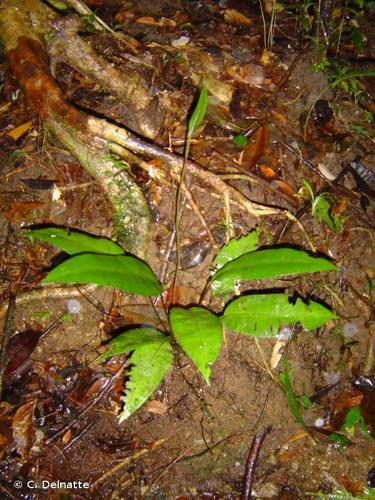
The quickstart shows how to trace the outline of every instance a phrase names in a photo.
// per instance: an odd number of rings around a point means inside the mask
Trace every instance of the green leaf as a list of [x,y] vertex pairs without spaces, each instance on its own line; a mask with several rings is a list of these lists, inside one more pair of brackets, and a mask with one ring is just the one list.
[[329,500],[375,500],[375,488],[364,488],[363,494],[361,494],[358,496],[354,496],[344,488],[340,488],[340,489],[333,493],[327,494],[321,492],[317,492],[313,497],[318,498]]
[[303,429],[306,429],[306,426],[299,408],[291,383],[290,373],[288,361],[285,357],[283,360],[283,370],[279,377],[279,379],[283,387],[285,394],[287,398],[288,404],[295,419],[300,424]]
[[200,307],[193,307],[186,309],[175,307],[170,310],[170,322],[172,330],[177,342],[192,360],[208,383],[211,370],[210,366],[215,362],[220,352],[222,341],[222,329],[220,321],[212,312]]
[[332,204],[334,203],[334,199],[332,197],[329,193],[322,193],[316,197],[313,203],[312,208],[312,212],[314,217],[322,221],[333,231],[337,233],[341,232],[342,226],[340,219],[336,215],[332,213]]
[[87,252],[120,255],[124,253],[121,247],[109,239],[97,237],[77,231],[74,231],[61,228],[50,227],[46,228],[36,229],[26,231],[23,235],[44,241],[53,245],[59,248],[65,252],[72,255]]
[[304,187],[306,188],[308,192],[312,203],[314,203],[315,197],[311,184],[306,180],[303,180]]
[[326,259],[312,256],[305,252],[300,250],[285,248],[280,248],[276,249],[269,249],[246,253],[238,258],[227,263],[214,274],[211,280],[211,284],[214,294],[221,293],[222,286],[227,289],[234,288],[241,281],[270,278],[303,273],[308,273],[320,271],[334,270],[338,269],[333,264]]
[[346,438],[348,437],[344,435],[337,432],[334,432],[328,435],[328,440],[332,441],[336,443],[341,447],[345,446],[352,443],[351,442],[350,439]]
[[188,122],[188,126],[187,135],[190,139],[193,133],[199,126],[203,120],[205,116],[207,110],[208,102],[208,93],[207,88],[204,84],[201,89],[197,104]]
[[125,404],[120,415],[120,423],[140,408],[146,400],[150,397],[164,377],[172,364],[173,360],[173,355],[171,346],[168,338],[160,332],[152,328],[139,328],[123,332],[110,342],[110,348],[100,357],[101,361],[112,356],[128,352],[134,351],[130,358],[131,368],[128,381],[126,385],[125,394],[122,398]]
[[234,143],[235,144],[240,147],[245,147],[248,143],[248,138],[244,135],[241,134],[234,136],[233,139],[232,139]]
[[82,253],[84,254],[75,255],[63,262],[51,271],[41,283],[92,283],[101,286],[108,286],[116,288],[132,293],[147,296],[159,295],[162,291],[162,287],[150,267],[145,263],[134,256],[126,255],[109,255],[89,253]]
[[300,398],[300,404],[305,408],[311,408],[313,404],[309,397],[305,395],[301,395]]
[[259,227],[245,235],[237,239],[233,238],[226,244],[220,249],[213,261],[213,263],[217,269],[219,269],[224,266],[227,262],[231,261],[246,253],[254,251],[258,248],[259,244]]
[[359,28],[355,27],[354,27],[351,34],[351,42],[352,40],[354,46],[359,53],[362,50],[363,46],[363,41],[362,34]]
[[358,424],[360,432],[367,438],[371,438],[371,435],[370,435],[364,419],[361,413],[361,409],[359,406],[355,406],[350,409],[346,415],[343,423],[340,429],[342,431],[349,431],[354,428],[355,424]]
[[153,328],[136,328],[127,330],[119,334],[108,343],[108,349],[100,356],[99,360],[103,361],[113,356],[118,355],[136,350],[145,345],[163,342],[169,343],[169,338],[161,333],[161,332]]
[[329,309],[318,303],[311,300],[308,305],[298,298],[295,304],[290,303],[287,295],[279,293],[277,294],[264,294],[248,295],[237,298],[227,306],[222,317],[222,321],[225,327],[233,331],[246,335],[262,337],[275,337],[278,333],[280,325],[284,325],[293,324],[299,322],[305,329],[310,330],[315,329],[321,326],[329,320],[336,317]]

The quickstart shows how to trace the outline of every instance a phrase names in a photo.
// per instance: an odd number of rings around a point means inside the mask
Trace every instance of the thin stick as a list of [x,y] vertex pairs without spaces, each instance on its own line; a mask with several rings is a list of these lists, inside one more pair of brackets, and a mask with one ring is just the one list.
[[246,463],[245,473],[243,483],[243,493],[242,500],[250,500],[255,470],[257,463],[260,451],[266,436],[271,430],[271,425],[269,427],[262,429],[253,439]]
[[2,398],[3,384],[4,376],[7,363],[8,348],[11,336],[11,333],[13,326],[14,317],[16,301],[16,293],[11,293],[9,297],[7,312],[6,313],[5,324],[1,340],[0,363],[0,402]]
[[91,489],[95,488],[99,484],[107,480],[117,472],[135,460],[141,457],[151,450],[152,450],[164,443],[166,439],[159,439],[153,443],[151,447],[143,448],[136,452],[131,456],[125,458],[111,468],[95,481],[91,485]]

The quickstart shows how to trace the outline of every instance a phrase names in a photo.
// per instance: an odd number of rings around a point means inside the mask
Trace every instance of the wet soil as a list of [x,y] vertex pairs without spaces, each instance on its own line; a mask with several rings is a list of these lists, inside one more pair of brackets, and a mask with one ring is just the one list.
[[[54,247],[22,237],[23,228],[39,225],[63,226],[110,238],[113,211],[100,188],[48,131],[27,103],[3,60],[0,111],[0,228],[2,327],[11,294],[17,294],[13,327],[17,367],[30,363],[16,376],[6,375],[0,416],[1,494],[11,498],[241,498],[246,461],[253,436],[263,428],[272,426],[260,453],[252,493],[254,498],[310,499],[310,493],[335,491],[341,486],[355,494],[365,486],[374,460],[374,441],[356,430],[349,445],[342,447],[327,438],[331,432],[339,429],[349,408],[359,405],[369,431],[375,438],[374,387],[353,385],[361,375],[374,376],[373,348],[374,324],[372,293],[375,273],[374,187],[348,172],[337,184],[331,182],[353,159],[364,167],[368,178],[375,175],[371,85],[360,79],[358,83],[365,93],[359,100],[339,89],[331,90],[326,73],[311,68],[322,55],[306,44],[302,48],[298,22],[280,11],[272,43],[265,51],[263,25],[257,2],[141,2],[109,3],[96,11],[108,22],[116,24],[144,45],[143,60],[154,65],[167,86],[192,103],[199,80],[209,78],[217,84],[216,105],[211,106],[209,120],[193,139],[191,157],[256,202],[289,210],[300,218],[304,231],[280,214],[256,218],[232,203],[229,218],[221,195],[192,177],[186,180],[197,208],[186,202],[182,219],[182,270],[179,277],[176,301],[181,305],[200,303],[219,313],[224,303],[204,292],[216,252],[227,240],[260,226],[261,246],[291,245],[310,251],[312,246],[336,263],[340,271],[272,281],[266,286],[317,299],[334,310],[338,319],[311,333],[295,325],[282,346],[289,362],[295,396],[309,395],[314,405],[301,410],[309,433],[295,420],[279,380],[280,365],[271,361],[277,340],[245,337],[226,332],[223,351],[213,367],[210,387],[206,384],[186,356],[177,350],[174,365],[149,402],[119,426],[117,414],[129,364],[125,355],[103,364],[94,363],[109,338],[128,326],[151,324],[168,333],[167,311],[171,301],[171,285],[175,269],[174,221],[176,189],[173,179],[152,179],[133,165],[130,170],[147,196],[153,219],[146,259],[166,288],[163,299],[150,300],[109,289],[90,287],[54,287],[45,292],[38,283],[47,270],[64,258]],[[119,102],[63,64],[56,71],[56,79],[74,104],[122,123],[127,120]],[[334,210],[344,226],[338,234],[311,214],[311,205],[298,195],[306,179],[315,193],[329,191],[335,199]],[[176,123],[157,140],[177,153],[183,153],[184,123]],[[87,481],[90,488],[42,490],[41,481]],[[108,36],[90,34],[98,50],[111,42]],[[30,127],[16,140],[8,133],[30,120]],[[240,133],[251,137],[245,149],[232,141]],[[32,333],[36,339],[27,352],[27,339]],[[250,289],[263,289],[265,283],[255,282]],[[111,50],[109,58],[113,64],[126,64],[114,58]],[[230,85],[230,100],[218,99],[227,93]],[[24,483],[19,490],[14,486],[17,479]],[[266,36],[270,20],[266,12]]]

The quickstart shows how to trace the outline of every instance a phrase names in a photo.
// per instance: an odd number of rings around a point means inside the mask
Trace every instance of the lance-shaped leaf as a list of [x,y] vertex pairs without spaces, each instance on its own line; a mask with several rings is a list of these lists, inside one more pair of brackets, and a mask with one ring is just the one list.
[[219,293],[221,288],[227,290],[233,288],[241,281],[270,278],[321,271],[334,270],[338,269],[330,262],[324,258],[314,257],[303,251],[289,248],[279,248],[262,250],[247,253],[227,263],[214,274],[211,280],[211,285],[214,292]]
[[152,328],[139,328],[123,332],[110,342],[108,350],[101,356],[101,360],[124,353],[134,351],[130,358],[131,369],[125,390],[125,395],[121,398],[124,402],[124,406],[120,415],[120,423],[140,408],[146,400],[150,397],[162,380],[172,364],[173,358],[172,349],[168,338],[160,332]]
[[258,248],[259,244],[259,227],[249,233],[244,235],[237,239],[233,238],[220,249],[213,261],[213,263],[218,270],[228,262],[229,262],[237,258],[246,253],[254,251]]
[[195,108],[188,122],[187,136],[190,140],[193,133],[199,126],[203,120],[205,116],[207,110],[208,102],[208,93],[207,88],[204,84],[201,89],[199,97]]
[[175,307],[170,310],[170,321],[172,330],[177,342],[192,360],[208,383],[211,370],[210,366],[215,362],[220,352],[222,341],[222,329],[220,321],[212,312],[200,307],[193,307],[186,309]]
[[101,286],[108,286],[116,288],[132,293],[148,296],[158,295],[162,292],[162,287],[157,278],[149,266],[144,262],[133,256],[127,255],[109,255],[90,253],[75,255],[63,262],[52,270],[42,282],[45,283],[92,283]]
[[278,333],[280,325],[284,325],[293,324],[299,322],[305,329],[309,330],[316,329],[335,317],[334,313],[322,305],[314,301],[310,301],[307,305],[299,298],[294,304],[290,302],[288,296],[279,292],[278,294],[260,294],[243,296],[236,299],[227,306],[222,317],[222,322],[225,327],[235,332],[246,335],[262,337],[275,337]]
[[72,255],[86,252],[119,255],[124,253],[121,247],[109,239],[97,237],[77,231],[53,227],[47,227],[49,228],[44,228],[29,230],[22,234],[26,236],[41,240],[49,243],[59,248],[65,252]]

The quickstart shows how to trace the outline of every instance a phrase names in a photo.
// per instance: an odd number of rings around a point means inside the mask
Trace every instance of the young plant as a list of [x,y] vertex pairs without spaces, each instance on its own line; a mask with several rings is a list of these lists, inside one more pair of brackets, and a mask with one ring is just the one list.
[[369,432],[364,419],[361,413],[361,409],[359,406],[355,406],[350,409],[346,415],[342,424],[338,432],[331,433],[329,436],[329,440],[336,442],[339,446],[343,446],[352,443],[348,436],[354,436],[356,426],[358,426],[359,430],[363,436],[368,439],[372,438]]
[[189,120],[187,129],[185,149],[183,163],[181,170],[179,183],[178,185],[176,199],[175,219],[176,237],[176,270],[173,282],[173,287],[172,300],[174,303],[175,295],[175,291],[178,280],[178,275],[181,263],[181,236],[180,232],[182,192],[184,183],[186,163],[189,155],[192,137],[194,133],[202,122],[206,114],[208,105],[208,92],[207,88],[204,84],[200,90],[200,94],[197,103]]
[[369,488],[365,487],[362,494],[357,495],[353,495],[348,491],[344,488],[340,488],[340,489],[333,493],[327,494],[320,492],[308,494],[310,496],[314,498],[328,500],[375,500],[375,488]]
[[339,88],[349,96],[353,96],[356,101],[365,93],[359,89],[358,80],[361,77],[375,77],[375,70],[370,70],[352,71],[351,66],[343,66],[338,63],[334,62],[333,63],[323,58],[324,64],[324,68],[327,72],[327,76],[330,82],[329,85],[322,90],[315,99],[307,113],[304,125],[304,135],[305,141],[307,136],[307,127],[312,112],[316,104],[329,89],[333,90]]
[[[120,416],[120,422],[129,417],[150,397],[172,365],[171,335],[192,361],[208,384],[212,366],[220,354],[224,328],[247,336],[276,337],[281,325],[299,322],[307,330],[316,329],[335,316],[330,310],[317,302],[310,300],[308,304],[298,298],[293,304],[284,293],[273,293],[265,294],[263,289],[262,293],[240,296],[228,304],[220,315],[199,306],[193,306],[189,308],[172,307],[169,313],[170,331],[163,333],[154,328],[135,328],[122,332],[109,343],[107,351],[101,356],[100,360],[124,353],[131,353],[129,379],[125,389],[124,406]],[[145,295],[157,295],[161,293],[162,287],[148,265],[131,255],[124,255],[120,247],[110,240],[94,237],[83,233],[54,228],[27,231],[28,236],[53,243],[72,256],[49,273],[43,282],[76,283],[95,283],[99,285],[112,286],[133,293]],[[211,279],[211,286],[216,294],[230,294],[240,282],[253,279],[276,278],[280,276],[331,270],[336,270],[335,266],[326,259],[311,256],[304,251],[284,248],[259,250],[259,229],[237,239],[232,239],[220,250],[214,261],[216,270]]]
[[314,218],[323,222],[334,232],[339,233],[342,231],[342,223],[339,217],[338,217],[333,213],[332,208],[335,203],[335,198],[332,194],[327,192],[323,192],[316,196],[314,193],[312,188],[308,181],[304,180],[304,186],[307,192],[310,199],[311,205],[311,211]]

